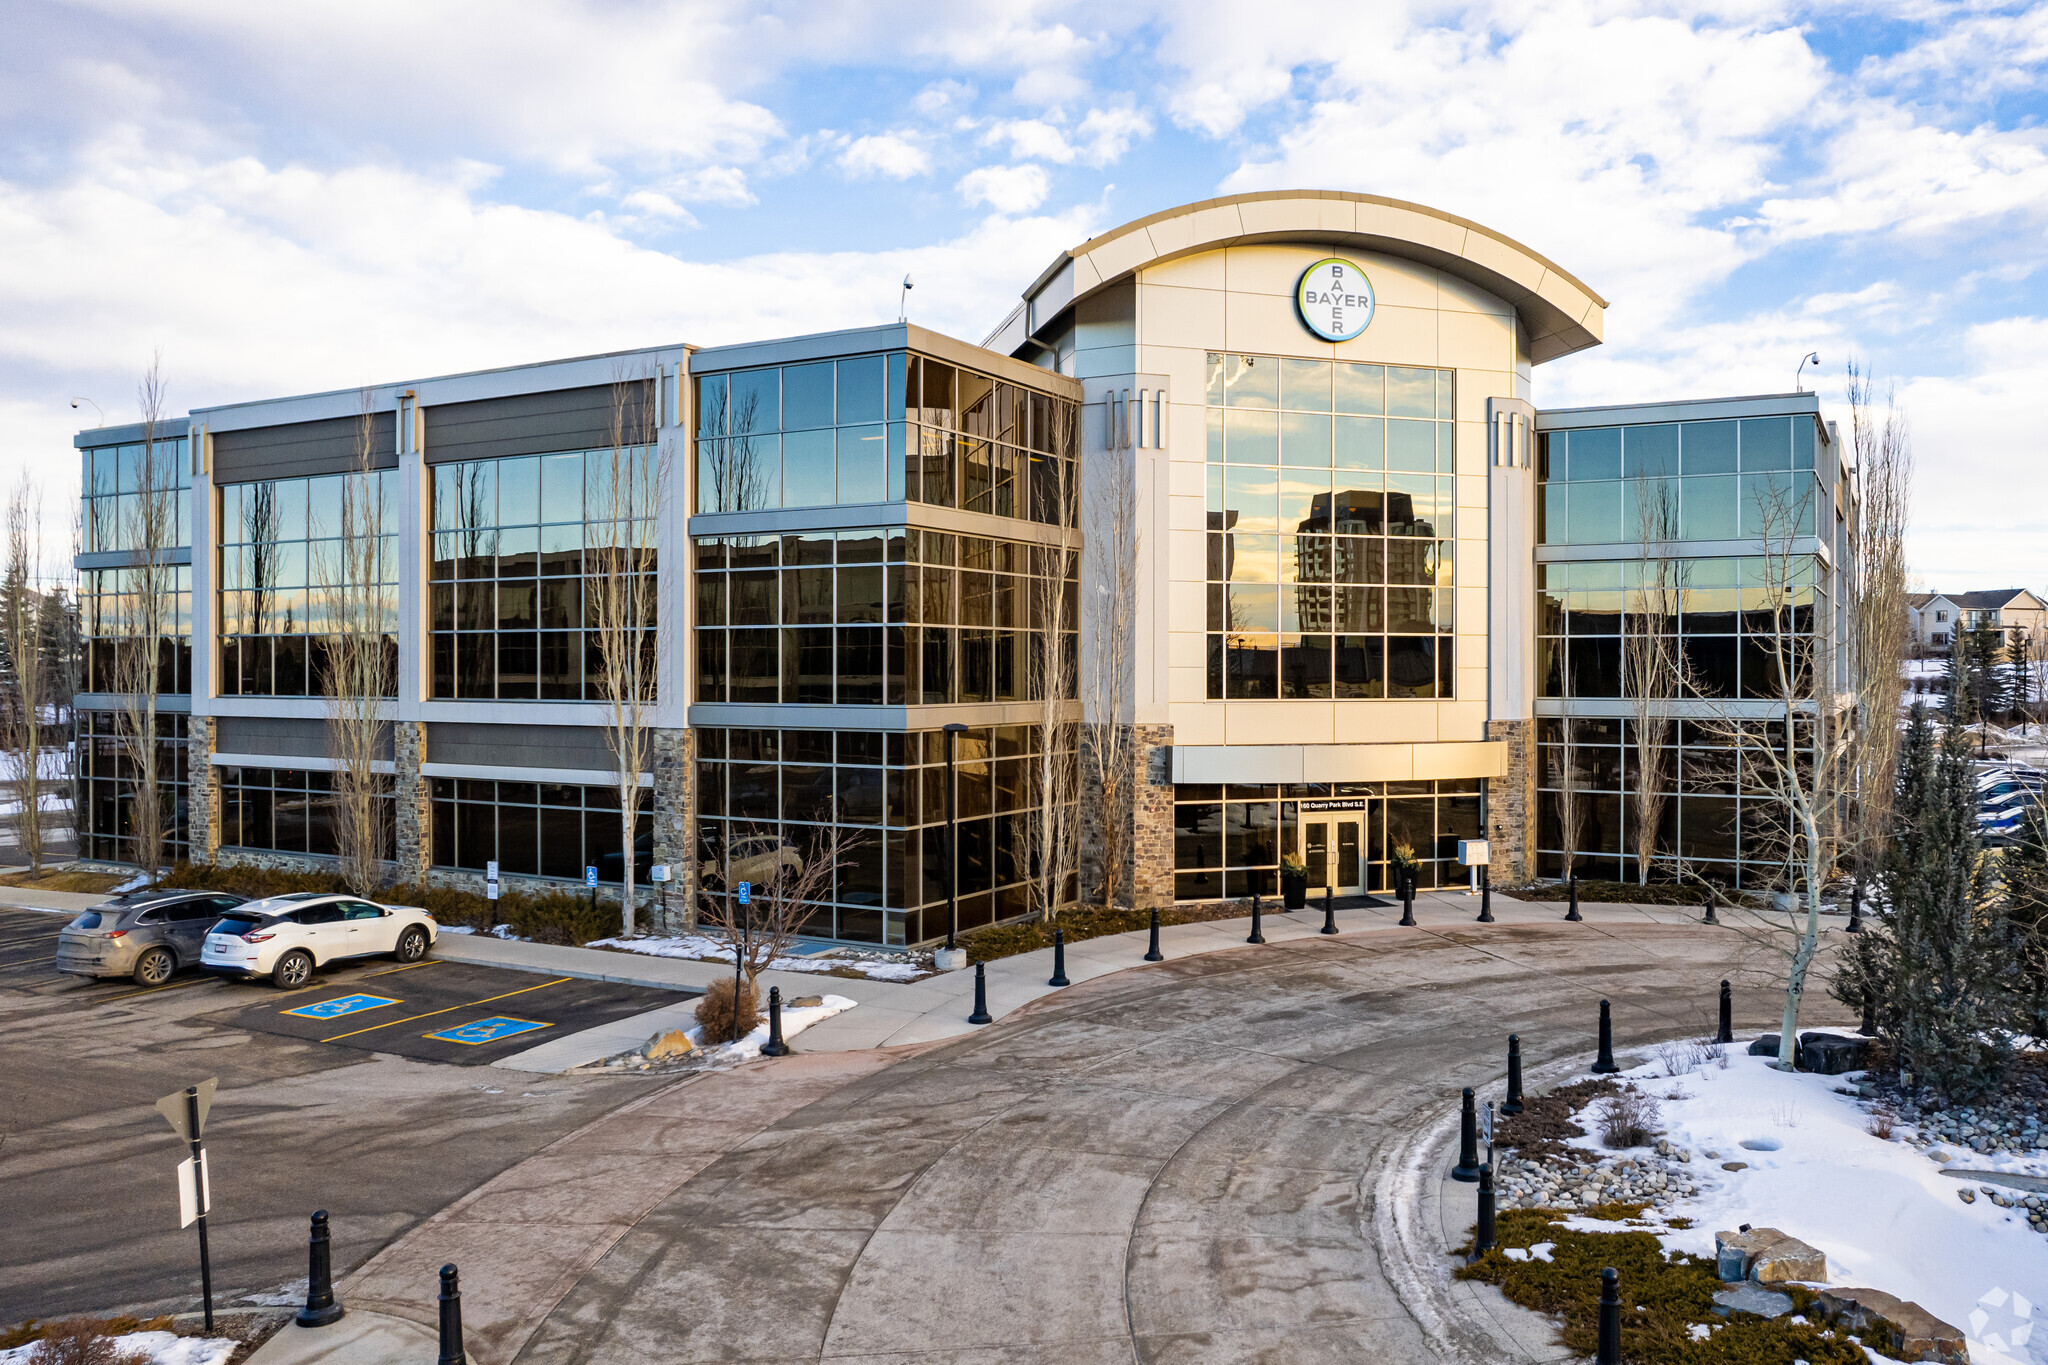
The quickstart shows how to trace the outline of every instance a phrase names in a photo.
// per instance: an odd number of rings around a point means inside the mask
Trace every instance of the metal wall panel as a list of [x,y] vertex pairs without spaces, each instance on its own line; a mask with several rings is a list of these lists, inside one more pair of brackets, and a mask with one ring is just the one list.
[[[609,447],[613,430],[613,386],[608,384],[474,401],[423,407],[426,431],[424,457],[429,464]],[[657,386],[650,384],[632,384],[623,428],[629,440],[641,429],[641,405]]]
[[426,762],[513,768],[612,770],[616,767],[600,727],[506,725],[459,722],[429,722]]
[[[345,473],[356,468],[359,417],[345,417],[214,433],[213,438],[213,483],[222,484]],[[389,410],[372,414],[372,468],[389,469],[397,467],[395,414]]]

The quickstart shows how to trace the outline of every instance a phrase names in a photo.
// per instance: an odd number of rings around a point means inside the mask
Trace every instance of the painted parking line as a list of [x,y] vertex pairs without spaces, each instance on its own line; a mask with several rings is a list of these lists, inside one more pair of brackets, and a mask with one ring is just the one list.
[[570,977],[561,977],[533,986],[412,1016],[390,1020],[346,1033],[326,1038],[321,1041],[339,1041],[365,1033],[425,1018],[465,1009],[561,984],[575,979]]
[[378,971],[365,973],[364,979],[440,965],[447,960],[443,959],[426,959],[421,961],[396,967],[382,969]]
[[158,987],[141,989],[105,998],[97,1003],[108,1003],[142,995],[160,993],[168,991],[188,989],[199,986],[221,984],[217,978],[202,978]]
[[549,1023],[504,1016],[495,1016],[456,1027],[423,1035],[426,1039],[469,1045],[484,1044],[553,1026]]
[[386,997],[364,993],[358,993],[338,997],[293,1008],[281,1010],[282,1014],[317,1019],[334,1019],[401,1002],[398,998]]

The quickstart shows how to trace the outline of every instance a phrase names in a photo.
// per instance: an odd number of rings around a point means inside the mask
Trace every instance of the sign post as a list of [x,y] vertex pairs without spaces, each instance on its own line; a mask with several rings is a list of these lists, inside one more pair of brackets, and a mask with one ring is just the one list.
[[750,937],[751,923],[750,900],[750,883],[743,881],[736,884],[735,899],[740,912],[735,921],[734,949],[735,953],[735,1019],[743,987],[742,968],[745,945]]
[[486,889],[487,899],[491,904],[491,926],[495,927],[497,923],[497,902],[500,897],[499,863],[495,860],[488,860],[486,868]]
[[214,1328],[207,1218],[210,1207],[210,1188],[202,1134],[218,1078],[211,1079],[161,1098],[156,1106],[179,1137],[189,1142],[190,1155],[178,1168],[181,1227],[197,1224],[200,1258],[205,1330],[211,1335]]
[[598,869],[594,866],[586,866],[585,871],[586,886],[589,890],[591,911],[594,919],[597,909],[597,900]]
[[1471,880],[1467,895],[1478,895],[1478,882],[1481,868],[1490,865],[1490,846],[1487,840],[1460,840],[1458,844],[1458,857],[1460,862],[1468,867]]
[[657,885],[659,902],[661,909],[661,922],[665,932],[668,927],[668,920],[666,908],[666,890],[671,877],[671,867],[666,864],[653,864],[649,871],[649,879]]

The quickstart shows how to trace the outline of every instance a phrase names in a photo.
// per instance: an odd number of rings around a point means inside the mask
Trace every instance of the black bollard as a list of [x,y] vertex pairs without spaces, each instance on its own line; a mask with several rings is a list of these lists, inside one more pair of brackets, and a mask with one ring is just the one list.
[[1417,927],[1413,914],[1414,884],[1410,876],[1404,875],[1401,880],[1401,897],[1403,908],[1403,915],[1398,924],[1402,927]]
[[1717,899],[1714,891],[1711,885],[1705,885],[1704,890],[1705,907],[1701,923],[1705,925],[1717,925],[1716,905]]
[[1720,986],[1717,1044],[1729,1044],[1733,1043],[1732,1022],[1732,989],[1729,981],[1724,979]]
[[437,1365],[468,1365],[463,1340],[463,1332],[457,1267],[449,1263],[440,1269],[439,1322],[439,1352]]
[[1620,1070],[1613,1058],[1612,1043],[1611,1009],[1608,1001],[1604,998],[1600,1003],[1598,1057],[1591,1069],[1595,1074],[1611,1074]]
[[770,1037],[761,1049],[764,1057],[781,1057],[789,1054],[790,1049],[783,1037],[779,987],[771,986],[769,998]]
[[1495,918],[1490,907],[1490,881],[1489,868],[1482,866],[1479,871],[1481,898],[1481,908],[1476,923],[1495,923]]
[[1245,942],[1249,944],[1262,944],[1266,942],[1261,930],[1261,896],[1255,889],[1252,899],[1251,933]]
[[1064,943],[1063,930],[1055,930],[1053,974],[1046,984],[1051,987],[1065,987],[1071,984],[1066,974],[1064,956]]
[[1510,1035],[1507,1066],[1507,1094],[1499,1112],[1504,1115],[1519,1115],[1524,1109],[1521,1047],[1518,1035]]
[[1475,1231],[1473,1255],[1471,1259],[1476,1260],[1495,1245],[1496,1227],[1496,1200],[1491,1165],[1481,1166],[1479,1178],[1477,1225]]
[[1858,933],[1862,932],[1862,914],[1861,909],[1862,889],[1859,882],[1852,882],[1850,900],[1850,918],[1845,932]]
[[1569,922],[1582,922],[1583,918],[1579,905],[1576,874],[1574,870],[1569,877],[1569,905],[1568,912],[1564,919]]
[[1596,1365],[1621,1365],[1620,1333],[1621,1307],[1618,1285],[1618,1271],[1609,1266],[1601,1271],[1601,1295],[1599,1303],[1598,1338]]
[[305,1303],[295,1317],[300,1327],[317,1327],[327,1325],[343,1317],[345,1310],[332,1291],[329,1215],[323,1210],[312,1214],[309,1242],[309,1262],[308,1289]]
[[1477,1149],[1477,1121],[1474,1090],[1466,1086],[1462,1095],[1459,1160],[1450,1173],[1452,1180],[1469,1183],[1479,1180],[1481,1170]]
[[1318,933],[1326,935],[1336,935],[1339,931],[1335,921],[1334,914],[1333,887],[1326,884],[1324,900],[1324,922]]
[[1142,960],[1149,962],[1163,961],[1163,954],[1160,949],[1159,934],[1160,928],[1158,911],[1155,905],[1151,911],[1150,922],[1149,947]]
[[985,963],[976,963],[974,1010],[967,1019],[970,1024],[984,1025],[992,1022],[992,1018],[988,1012],[986,1002],[985,973]]

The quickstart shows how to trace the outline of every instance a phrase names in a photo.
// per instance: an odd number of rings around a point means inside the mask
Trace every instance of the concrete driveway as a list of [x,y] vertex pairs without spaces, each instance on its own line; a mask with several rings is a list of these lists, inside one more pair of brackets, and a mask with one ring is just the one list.
[[[1507,1033],[1520,1032],[1532,1068],[1569,1053],[1591,1058],[1599,997],[1611,998],[1622,1044],[1709,1029],[1720,979],[1741,974],[1748,945],[1725,929],[1591,924],[1380,931],[1222,952],[1102,978],[1037,1002],[989,1028],[874,1070],[870,1062],[831,1089],[830,1058],[800,1059],[783,1112],[761,1124],[724,1121],[719,1098],[774,1090],[775,1062],[669,1092],[698,1126],[672,1191],[635,1210],[569,1275],[559,1263],[526,1281],[465,1236],[485,1290],[471,1306],[489,1333],[470,1347],[478,1362],[907,1361],[1429,1361],[1439,1358],[1380,1268],[1371,1200],[1380,1164],[1405,1135],[1439,1118],[1463,1085],[1497,1086]],[[564,1223],[605,1177],[595,1169],[576,1182],[573,1136],[551,1152],[556,1174],[516,1167],[499,1180],[529,1221],[552,1205]],[[422,1283],[440,1230],[430,1223],[379,1259],[409,1265],[404,1284]],[[1762,987],[1737,991],[1738,1021],[1768,1027],[1779,1003]],[[1815,992],[1808,1022],[1842,1015]],[[479,1218],[492,1200],[489,1187],[469,1202]]]

